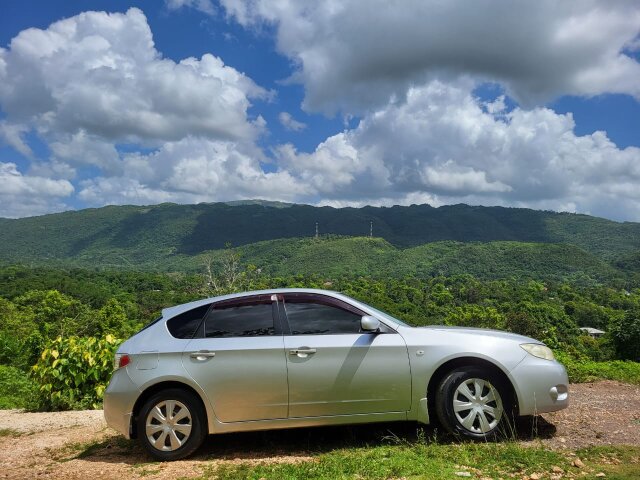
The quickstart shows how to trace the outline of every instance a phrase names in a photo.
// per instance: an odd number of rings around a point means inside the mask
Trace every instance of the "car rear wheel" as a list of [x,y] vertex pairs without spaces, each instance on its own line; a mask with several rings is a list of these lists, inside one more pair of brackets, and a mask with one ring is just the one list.
[[475,439],[485,439],[494,438],[506,421],[511,403],[507,389],[499,377],[478,367],[462,367],[451,372],[440,382],[436,395],[436,413],[442,425],[451,433]]
[[138,436],[144,448],[156,459],[165,461],[185,458],[197,450],[203,442],[206,435],[205,414],[201,403],[193,393],[179,389],[168,389],[157,393],[148,399],[140,411],[137,421],[137,428]]

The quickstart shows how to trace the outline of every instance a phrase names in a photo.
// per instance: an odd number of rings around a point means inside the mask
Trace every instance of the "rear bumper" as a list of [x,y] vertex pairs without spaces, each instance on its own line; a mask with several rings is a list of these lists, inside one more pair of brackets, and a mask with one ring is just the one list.
[[131,438],[131,424],[133,408],[140,392],[127,373],[125,367],[114,372],[104,395],[104,416],[108,426],[122,434],[127,438]]
[[514,387],[518,396],[519,410],[519,415],[531,415],[565,409],[569,404],[568,377],[564,366],[556,361],[551,361],[537,358],[528,354],[510,373]]

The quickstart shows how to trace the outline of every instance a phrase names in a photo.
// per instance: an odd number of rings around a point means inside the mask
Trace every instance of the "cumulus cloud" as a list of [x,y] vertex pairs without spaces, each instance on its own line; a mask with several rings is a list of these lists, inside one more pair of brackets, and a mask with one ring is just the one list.
[[40,176],[30,175],[23,175],[18,169],[16,163],[0,162],[0,217],[7,217],[11,218],[57,211],[65,208],[63,199],[73,194],[74,188],[68,180],[54,180]]
[[630,94],[640,99],[640,63],[625,53],[635,47],[640,29],[640,10],[636,1],[622,0],[586,0],[579,2],[562,2],[543,0],[533,2],[409,0],[399,3],[382,0],[338,0],[330,2],[300,2],[293,0],[221,0],[227,14],[248,28],[265,22],[276,26],[278,50],[293,60],[300,67],[291,80],[303,83],[307,94],[303,105],[310,110],[328,113],[362,111],[385,104],[391,97],[403,98],[410,87],[434,78],[447,79],[468,75],[484,80],[501,82],[512,96],[528,106],[565,94],[592,96],[607,92]]
[[90,204],[99,206],[109,203],[131,203],[140,204],[170,201],[182,203],[191,203],[256,198],[283,200],[293,200],[309,193],[309,188],[298,183],[287,171],[265,173],[260,166],[261,152],[254,147],[245,144],[188,137],[177,142],[167,142],[155,152],[147,154],[138,153],[126,155],[123,159],[123,172],[119,175],[98,177],[81,182],[80,198]]
[[0,49],[0,105],[9,123],[33,126],[42,135],[74,135],[81,132],[113,141],[131,141],[178,140],[188,135],[201,135],[213,138],[236,139],[254,138],[260,126],[248,119],[249,98],[268,95],[250,79],[211,54],[205,54],[200,59],[188,58],[177,63],[164,57],[155,49],[151,32],[144,15],[140,10],[133,8],[124,13],[87,12],[54,23],[44,30],[33,28],[22,31],[12,40],[8,49]]
[[62,163],[69,165],[93,165],[101,168],[104,173],[118,173],[121,169],[121,163],[118,151],[113,143],[94,136],[89,136],[83,129],[73,134],[61,136],[56,140],[50,143],[50,148],[53,156],[52,161]]
[[[248,114],[252,99],[268,98],[270,93],[211,53],[198,58],[186,58],[178,62],[165,58],[155,48],[151,31],[144,14],[139,9],[131,8],[125,13],[86,12],[54,23],[45,29],[30,28],[19,33],[6,49],[0,48],[0,140],[31,160],[28,176],[6,167],[2,174],[12,182],[4,187],[2,212],[13,217],[69,208],[62,201],[74,191],[71,182],[81,170],[99,173],[97,178],[82,187],[82,198],[97,199],[103,190],[105,202],[122,203],[137,195],[151,199],[183,198],[173,192],[175,184],[145,183],[146,178],[126,176],[140,166],[144,155],[123,155],[117,147],[125,145],[124,151],[169,151],[181,142],[200,137],[203,144],[235,146],[239,151],[251,148],[265,128],[265,120]],[[48,190],[71,187],[49,204],[38,199],[51,197],[50,193],[40,193],[28,200],[27,189],[39,184]],[[49,149],[49,158],[36,157],[25,139],[33,132]],[[164,165],[158,153],[148,157],[147,169],[172,168],[174,164]],[[250,159],[253,168],[259,170],[259,154]],[[206,192],[196,198],[220,198],[215,193]],[[209,2],[185,2],[192,6],[203,7]],[[158,172],[169,178],[174,171]],[[114,195],[117,190],[123,194],[119,199]],[[42,183],[49,177],[51,183]]]
[[315,189],[324,204],[340,205],[384,202],[403,204],[422,198],[435,205],[461,202],[489,205],[506,205],[588,212],[613,218],[640,218],[640,148],[619,149],[602,131],[580,137],[574,133],[575,125],[571,114],[558,114],[548,108],[520,109],[505,112],[503,107],[489,108],[473,95],[471,85],[464,83],[455,85],[434,81],[424,86],[411,88],[408,92],[406,102],[393,102],[363,118],[358,127],[330,137],[311,153],[299,153],[289,144],[278,150],[279,162],[287,171]]
[[298,121],[291,116],[288,112],[281,112],[278,117],[281,124],[286,130],[293,131],[297,131],[295,132],[301,131],[305,129],[307,125],[305,123]]
[[[66,209],[71,198],[96,207],[106,204],[174,202],[189,203],[255,198],[345,206],[429,203],[435,206],[461,202],[587,212],[612,218],[640,220],[640,148],[618,148],[603,131],[578,137],[571,114],[561,114],[534,104],[561,94],[592,95],[610,91],[640,96],[638,62],[627,54],[637,47],[640,13],[633,2],[589,0],[580,3],[543,1],[514,5],[508,2],[406,1],[400,9],[380,0],[303,3],[285,0],[224,0],[228,14],[247,27],[270,21],[275,27],[279,50],[293,60],[297,69],[291,80],[305,84],[305,106],[312,110],[358,116],[358,125],[326,138],[311,152],[300,151],[292,144],[259,146],[266,121],[249,113],[251,102],[271,94],[212,54],[175,62],[157,52],[145,16],[135,8],[123,13],[88,12],[55,23],[46,29],[24,29],[0,54],[0,139],[30,160],[30,167],[22,173],[14,163],[0,163],[0,216],[22,216]],[[504,85],[506,94],[487,102],[474,97],[474,88],[485,79]],[[36,156],[25,139],[35,134],[49,147],[47,159]],[[283,128],[296,132],[307,126],[284,111],[278,115]],[[210,2],[167,0],[168,9],[187,7],[206,9]],[[523,101],[524,107],[509,108],[508,95]]]

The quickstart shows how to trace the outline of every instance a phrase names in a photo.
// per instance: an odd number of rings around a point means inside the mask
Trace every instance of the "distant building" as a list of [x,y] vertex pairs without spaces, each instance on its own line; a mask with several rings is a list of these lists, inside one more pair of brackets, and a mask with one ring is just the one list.
[[589,327],[580,327],[580,330],[584,333],[594,338],[598,338],[604,335],[605,333],[604,331],[597,329]]

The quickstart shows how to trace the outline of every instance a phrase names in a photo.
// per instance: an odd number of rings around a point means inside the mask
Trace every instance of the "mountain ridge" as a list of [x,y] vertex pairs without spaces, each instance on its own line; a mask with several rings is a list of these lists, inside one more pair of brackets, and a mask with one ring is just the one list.
[[316,221],[321,235],[334,235],[344,237],[367,237],[373,221],[373,236],[381,238],[397,249],[408,249],[439,242],[477,243],[512,242],[571,245],[609,265],[621,263],[634,271],[640,249],[640,223],[614,221],[582,214],[563,213],[510,207],[469,206],[464,204],[436,207],[421,205],[382,207],[322,207],[255,200],[184,205],[169,203],[144,206],[110,206],[18,219],[0,219],[0,263],[51,263],[95,266],[118,265],[126,269],[139,266],[164,268],[164,264],[179,264],[180,259],[190,258],[231,245],[235,247],[244,247],[260,242],[314,237]]

